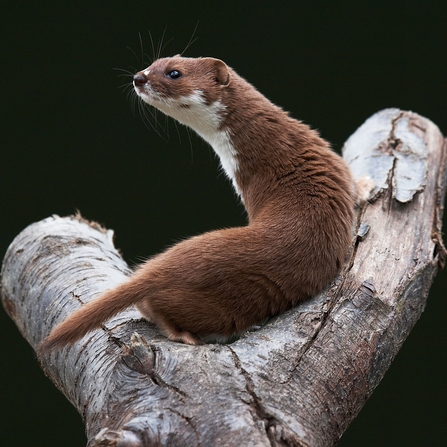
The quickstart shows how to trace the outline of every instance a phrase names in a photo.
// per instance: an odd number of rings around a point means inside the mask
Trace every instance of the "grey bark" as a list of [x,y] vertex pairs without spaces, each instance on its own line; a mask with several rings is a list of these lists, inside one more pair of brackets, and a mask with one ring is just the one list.
[[[144,321],[135,309],[129,309],[73,345],[41,359],[41,365],[47,375],[80,412],[85,422],[88,446],[309,446],[318,447],[334,445],[380,381],[423,309],[432,280],[446,257],[440,233],[446,182],[446,142],[436,126],[428,120],[410,112],[388,109],[373,116],[351,136],[344,146],[344,156],[356,176],[369,175],[376,184],[371,202],[359,210],[349,263],[324,293],[271,320],[262,328],[250,331],[237,341],[226,345],[188,346],[168,341],[154,326]],[[17,236],[6,253],[2,273],[2,303],[30,345],[35,348],[54,326],[81,305],[122,281],[130,270],[113,245],[111,233],[76,216],[65,218],[54,216],[30,226]]]

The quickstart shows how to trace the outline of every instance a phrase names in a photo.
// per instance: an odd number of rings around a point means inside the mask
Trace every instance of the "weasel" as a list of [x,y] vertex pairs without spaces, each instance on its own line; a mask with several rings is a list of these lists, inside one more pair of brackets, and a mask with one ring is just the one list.
[[135,74],[133,84],[137,95],[145,102],[194,130],[211,145],[220,158],[222,168],[231,180],[247,211],[249,223],[245,226],[214,231],[182,241],[144,263],[122,284],[83,306],[56,327],[41,344],[40,353],[72,343],[124,309],[134,304],[146,319],[155,323],[169,339],[193,345],[202,343],[207,337],[216,335],[225,339],[288,309],[320,292],[336,275],[346,258],[351,239],[355,190],[349,168],[318,134],[271,102],[221,60],[213,58],[187,58],[175,56],[156,60],[146,69]]

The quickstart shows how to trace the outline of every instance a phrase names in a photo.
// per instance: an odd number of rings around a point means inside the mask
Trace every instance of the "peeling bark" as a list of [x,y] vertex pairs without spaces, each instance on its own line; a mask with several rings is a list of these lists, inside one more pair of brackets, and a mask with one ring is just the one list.
[[[423,309],[434,276],[446,260],[441,235],[441,219],[445,192],[447,146],[437,127],[428,120],[410,112],[387,108],[372,117],[345,142],[344,155],[356,177],[368,175],[375,181],[374,198],[358,212],[357,227],[349,262],[325,292],[268,322],[263,328],[250,331],[237,341],[226,345],[188,346],[168,341],[154,326],[144,321],[135,309],[129,309],[73,345],[40,360],[43,370],[80,412],[86,425],[88,446],[283,446],[318,447],[334,445],[380,381]],[[113,245],[111,232],[76,217],[62,218],[54,216],[29,226],[17,236],[6,253],[2,273],[2,301],[5,309],[34,349],[54,326],[81,305],[121,282],[131,272]]]

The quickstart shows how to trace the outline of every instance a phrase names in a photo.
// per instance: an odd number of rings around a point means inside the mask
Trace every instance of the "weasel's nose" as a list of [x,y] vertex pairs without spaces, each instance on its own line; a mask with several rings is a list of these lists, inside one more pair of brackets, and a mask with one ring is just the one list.
[[135,74],[133,78],[133,82],[135,86],[141,87],[142,86],[146,83],[148,79],[147,78],[142,72],[138,72],[140,73]]

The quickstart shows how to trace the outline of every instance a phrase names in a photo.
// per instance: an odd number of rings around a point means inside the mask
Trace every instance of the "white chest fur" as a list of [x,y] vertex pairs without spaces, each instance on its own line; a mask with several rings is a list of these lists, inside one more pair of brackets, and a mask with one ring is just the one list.
[[167,99],[160,100],[154,98],[151,94],[147,95],[136,89],[137,92],[142,99],[183,124],[191,128],[199,134],[204,140],[210,144],[220,159],[221,165],[227,176],[231,179],[236,192],[240,195],[240,191],[235,178],[235,174],[238,169],[237,153],[231,141],[229,133],[225,130],[220,129],[222,118],[226,108],[218,101],[211,104],[207,105],[200,91],[195,91],[193,94],[179,98],[175,100]]

